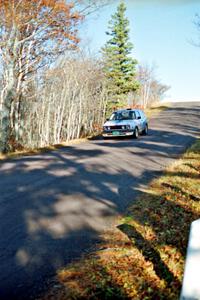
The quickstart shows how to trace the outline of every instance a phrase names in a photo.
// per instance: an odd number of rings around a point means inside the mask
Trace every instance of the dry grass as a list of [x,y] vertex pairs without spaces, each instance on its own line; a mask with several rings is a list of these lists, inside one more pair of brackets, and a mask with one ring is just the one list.
[[155,116],[166,109],[170,107],[170,104],[168,103],[166,103],[162,105],[159,104],[155,105],[150,108],[145,109],[145,112],[148,118],[154,117]]
[[33,149],[25,149],[20,151],[16,150],[15,152],[12,152],[4,154],[0,153],[0,161],[3,160],[15,158],[23,156],[29,156],[44,153],[56,150],[62,147],[66,147],[70,145],[78,144],[84,142],[85,142],[89,139],[87,138],[79,138],[81,139],[76,139],[66,142],[61,143],[56,145],[51,145],[44,147]]
[[116,227],[104,234],[102,244],[98,246],[97,250],[89,255],[59,271],[54,286],[41,300],[54,299],[54,300],[85,299],[115,299],[156,300],[162,299],[171,300],[179,299],[180,292],[190,225],[192,221],[200,217],[200,139],[196,144],[191,147],[180,160],[166,170],[165,174],[157,180],[153,181],[149,187],[134,203],[123,218],[117,221]]

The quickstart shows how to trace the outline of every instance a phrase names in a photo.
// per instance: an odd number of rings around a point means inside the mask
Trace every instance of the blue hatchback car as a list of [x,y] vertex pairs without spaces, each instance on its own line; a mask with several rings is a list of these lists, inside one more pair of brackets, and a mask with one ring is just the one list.
[[134,138],[138,138],[139,134],[143,134],[147,135],[148,133],[148,120],[143,111],[139,109],[124,109],[122,110],[118,110],[112,113],[111,117],[106,121],[103,127],[103,134],[102,132],[103,137],[110,137],[129,136],[133,136]]

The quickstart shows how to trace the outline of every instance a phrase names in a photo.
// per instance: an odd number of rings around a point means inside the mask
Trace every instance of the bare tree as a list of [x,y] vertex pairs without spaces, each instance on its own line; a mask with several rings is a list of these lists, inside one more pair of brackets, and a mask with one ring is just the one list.
[[108,3],[110,1],[78,0],[71,1],[59,0],[0,0],[0,63],[2,74],[2,88],[0,98],[0,150],[5,152],[17,146],[21,143],[20,129],[21,119],[20,108],[23,99],[27,98],[27,92],[35,79],[35,75],[41,74],[41,70],[46,66],[51,65],[59,55],[70,49],[75,49],[79,41],[77,34],[78,26],[85,16],[91,13],[98,8]]
[[146,64],[144,65],[139,65],[137,74],[137,78],[140,84],[140,88],[138,92],[139,93],[134,94],[133,99],[134,105],[138,105],[144,108],[151,106],[152,104],[161,101],[164,96],[166,92],[170,87],[166,85],[163,84],[156,79],[155,71],[155,67]]
[[194,24],[197,30],[198,34],[197,40],[196,41],[192,40],[190,41],[192,45],[197,46],[195,47],[200,47],[200,15],[198,14],[195,15]]
[[0,150],[7,151],[10,145],[9,139],[14,138],[17,142],[19,139],[19,129],[20,107],[22,96],[26,89],[31,75],[38,71],[38,70],[51,61],[67,48],[75,47],[78,42],[76,35],[76,27],[81,18],[80,14],[75,11],[72,4],[68,4],[63,1],[52,0],[54,1],[34,0],[29,1],[21,0],[0,0],[0,13],[1,17],[0,22],[0,48],[3,78],[3,89],[1,95],[1,125],[2,127],[0,141]]
[[98,62],[90,59],[85,56],[81,55],[79,57],[75,56],[61,59],[57,65],[52,68],[47,70],[40,79],[36,92],[35,97],[29,104],[25,100],[23,107],[23,120],[24,122],[22,135],[23,139],[23,147],[33,148],[45,146],[51,144],[57,144],[63,141],[69,140],[93,134],[102,126],[105,116],[105,112],[107,100],[107,93],[104,75]]

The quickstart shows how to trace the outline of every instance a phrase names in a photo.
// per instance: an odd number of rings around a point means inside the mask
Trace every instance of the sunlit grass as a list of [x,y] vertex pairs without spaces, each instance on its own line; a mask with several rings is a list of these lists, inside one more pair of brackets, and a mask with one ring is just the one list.
[[142,195],[130,206],[126,215],[120,219],[114,228],[104,234],[102,244],[97,247],[96,251],[89,255],[59,271],[56,280],[56,285],[41,299],[53,299],[57,300],[76,299],[116,299],[153,300],[165,299],[178,300],[179,298],[183,274],[186,251],[190,226],[191,222],[200,217],[200,139],[187,151],[183,157],[174,164],[168,168],[163,176],[153,181],[147,190],[144,190]]
[[150,108],[146,108],[145,110],[145,114],[146,114],[148,118],[150,118],[157,115],[158,114],[163,111],[170,107],[170,104],[168,103],[166,103],[162,105],[160,104],[155,105]]

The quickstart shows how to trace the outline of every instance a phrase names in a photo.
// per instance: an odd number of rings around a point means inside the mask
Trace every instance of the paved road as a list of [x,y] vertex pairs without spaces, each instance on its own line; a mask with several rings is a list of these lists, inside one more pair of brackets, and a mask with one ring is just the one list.
[[159,175],[165,167],[184,151],[187,146],[193,142],[200,129],[200,103],[183,104],[179,103],[150,121],[150,136],[142,137],[137,140],[132,139],[98,140],[71,146],[50,153],[17,159],[0,163],[0,299],[18,300],[29,299],[33,289],[37,292],[42,282],[53,275],[57,269],[77,257],[91,245],[91,243],[98,240],[98,233],[103,230],[115,214],[123,211],[127,206],[138,194],[141,188],[153,178]]

